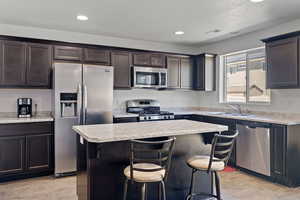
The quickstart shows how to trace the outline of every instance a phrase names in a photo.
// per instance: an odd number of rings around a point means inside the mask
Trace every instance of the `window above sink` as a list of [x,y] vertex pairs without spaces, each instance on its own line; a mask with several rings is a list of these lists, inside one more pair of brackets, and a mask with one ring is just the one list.
[[220,69],[220,103],[235,103],[239,104],[260,103],[270,103],[270,90],[266,89],[266,73],[265,54],[265,50],[264,46],[259,48],[253,49],[228,54],[221,56]]

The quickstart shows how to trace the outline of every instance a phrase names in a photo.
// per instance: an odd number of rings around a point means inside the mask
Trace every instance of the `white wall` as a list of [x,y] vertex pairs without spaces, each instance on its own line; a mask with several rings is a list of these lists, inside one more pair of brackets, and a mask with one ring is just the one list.
[[[175,45],[118,38],[63,31],[44,29],[3,24],[0,24],[0,35],[6,35],[44,39],[72,42],[85,43],[104,45],[161,51],[165,51],[179,53],[198,53],[207,52],[221,54],[262,46],[263,44],[260,39],[288,32],[300,30],[300,19],[293,21],[260,31],[251,33],[198,48],[193,48],[179,45]],[[114,105],[115,109],[121,108],[125,109],[125,101],[129,99],[142,98],[151,98],[158,99],[161,103],[163,107],[185,107],[196,106],[219,107],[225,107],[218,103],[218,90],[215,92],[206,92],[184,91],[179,90],[175,91],[136,90],[116,90],[114,93]],[[34,102],[38,104],[39,111],[51,111],[51,94],[50,90],[9,89],[0,89],[0,112],[16,112],[16,99],[19,97],[32,97]],[[271,104],[267,106],[247,106],[252,110],[300,113],[300,89],[293,89],[289,90],[272,90]]]
[[[220,55],[232,52],[253,48],[262,46],[265,44],[260,41],[261,39],[281,34],[300,30],[300,19],[269,28],[264,30],[255,32],[240,36],[201,47],[199,53],[204,52],[216,53]],[[246,106],[244,107],[251,110],[266,111],[281,112],[300,113],[300,89],[289,89],[285,90],[271,90],[271,105],[252,105]],[[226,105],[219,104],[219,97],[218,88],[216,92],[201,92],[200,97],[200,106],[209,107],[223,107]],[[219,77],[219,67],[217,64],[217,80]],[[219,88],[219,83],[216,84]],[[219,60],[217,63],[219,64]]]
[[140,40],[128,39],[98,35],[89,34],[73,32],[56,30],[50,29],[46,29],[33,27],[4,24],[0,24],[0,35],[4,35],[33,38],[59,41],[79,43],[88,44],[102,45],[120,47],[128,48],[149,50],[166,52],[170,52],[188,54],[192,54],[196,52],[198,48],[189,47],[189,46],[180,45],[165,43],[153,42]]
[[[26,98],[28,97],[33,99],[33,104],[37,104],[38,111],[51,111],[51,90],[47,89],[0,89],[0,112],[17,112],[17,98]],[[33,105],[33,110],[34,110],[34,106]]]
[[162,108],[175,107],[198,107],[199,105],[199,95],[200,93],[196,91],[180,90],[161,90],[141,89],[135,89],[131,90],[114,90],[114,109],[117,110],[121,109],[123,112],[126,108],[125,102],[128,100],[135,99],[139,99],[143,98],[148,99],[155,99],[160,101],[161,105]]

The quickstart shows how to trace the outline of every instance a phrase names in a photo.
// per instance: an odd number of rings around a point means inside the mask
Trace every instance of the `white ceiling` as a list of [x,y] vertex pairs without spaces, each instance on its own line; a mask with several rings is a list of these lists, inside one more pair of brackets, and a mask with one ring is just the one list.
[[[149,41],[162,42],[187,45],[196,45],[216,41],[257,30],[298,18],[300,17],[300,0],[265,0],[264,2],[255,4],[247,0],[20,0],[0,0],[0,23],[37,27],[78,32],[100,35],[111,36]],[[89,17],[89,21],[76,21],[76,14],[83,14]],[[181,30],[186,33],[181,36],[173,35],[176,30]],[[220,29],[222,32],[216,33],[209,32],[215,29]],[[230,34],[238,31],[238,34]]]

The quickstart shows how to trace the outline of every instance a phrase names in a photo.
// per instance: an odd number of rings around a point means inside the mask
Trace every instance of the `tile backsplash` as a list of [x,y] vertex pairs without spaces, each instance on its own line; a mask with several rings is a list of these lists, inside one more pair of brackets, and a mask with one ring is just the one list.
[[[155,99],[160,101],[162,107],[195,107],[199,106],[199,99],[200,95],[198,91],[180,90],[162,90],[140,89],[134,89],[130,90],[114,90],[114,94],[113,109],[125,111],[126,105],[127,100],[144,98],[149,99]],[[45,89],[0,89],[0,112],[17,112],[17,103],[16,105],[17,98],[28,97],[33,99],[33,110],[34,108],[34,104],[38,104],[38,111],[51,111],[51,90]]]
[[200,93],[196,91],[184,90],[162,90],[142,89],[134,89],[130,90],[114,90],[114,110],[118,110],[125,111],[126,107],[126,102],[127,100],[136,99],[155,99],[160,101],[161,105],[162,108],[171,107],[197,107],[200,105],[199,102]]
[[37,104],[37,109],[39,112],[42,111],[51,111],[51,90],[47,89],[0,89],[0,112],[17,112],[17,99],[20,98],[32,98],[33,100],[33,112],[34,110],[34,104]]

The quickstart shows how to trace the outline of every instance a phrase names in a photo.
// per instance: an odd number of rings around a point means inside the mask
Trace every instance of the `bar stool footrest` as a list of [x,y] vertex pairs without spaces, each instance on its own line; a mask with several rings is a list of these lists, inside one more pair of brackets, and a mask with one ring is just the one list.
[[187,196],[186,200],[192,200],[193,197],[200,196],[209,198],[213,198],[218,199],[217,195],[210,194],[206,193],[192,193],[192,194]]

